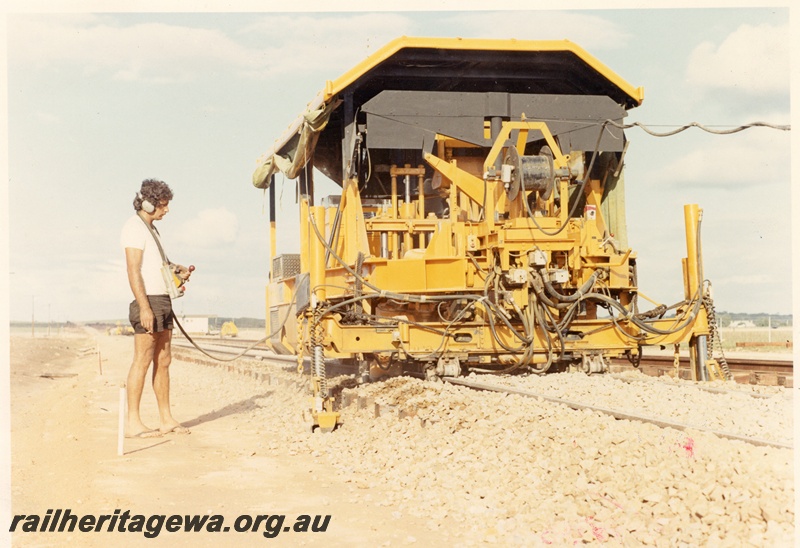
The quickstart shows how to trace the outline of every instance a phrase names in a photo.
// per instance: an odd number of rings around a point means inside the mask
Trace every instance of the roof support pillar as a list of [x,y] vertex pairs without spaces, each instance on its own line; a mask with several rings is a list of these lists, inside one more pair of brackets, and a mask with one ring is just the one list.
[[356,138],[356,125],[354,105],[352,92],[344,94],[343,113],[343,128],[342,151],[342,165],[343,181],[355,176],[355,166],[353,160]]

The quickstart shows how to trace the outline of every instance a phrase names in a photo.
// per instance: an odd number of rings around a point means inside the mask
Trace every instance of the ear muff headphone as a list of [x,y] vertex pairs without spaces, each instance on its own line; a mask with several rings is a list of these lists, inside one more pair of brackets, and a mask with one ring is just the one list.
[[155,207],[152,203],[142,197],[140,193],[138,193],[138,196],[141,201],[141,209],[147,213],[150,214],[154,212],[156,208]]

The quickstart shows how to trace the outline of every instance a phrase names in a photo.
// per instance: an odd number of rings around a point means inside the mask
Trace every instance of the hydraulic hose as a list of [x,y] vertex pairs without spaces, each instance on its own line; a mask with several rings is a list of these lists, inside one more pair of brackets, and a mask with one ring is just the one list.
[[570,303],[579,301],[583,295],[589,293],[599,275],[599,271],[595,270],[581,288],[578,289],[577,292],[569,295],[563,294],[556,290],[547,278],[542,277],[545,288],[550,296],[561,302],[565,302]]

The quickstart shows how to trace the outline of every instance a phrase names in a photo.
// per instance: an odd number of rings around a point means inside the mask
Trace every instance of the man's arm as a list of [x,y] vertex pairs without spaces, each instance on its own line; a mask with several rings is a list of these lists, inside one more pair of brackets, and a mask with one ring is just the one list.
[[125,253],[126,257],[127,273],[131,289],[140,309],[140,320],[144,328],[149,332],[153,331],[154,316],[147,297],[141,270],[143,258],[143,249],[125,247]]

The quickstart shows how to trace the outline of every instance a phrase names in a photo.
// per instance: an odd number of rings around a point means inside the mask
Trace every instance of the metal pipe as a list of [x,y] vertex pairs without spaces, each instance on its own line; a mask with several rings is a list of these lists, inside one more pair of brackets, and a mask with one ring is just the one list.
[[388,233],[384,231],[380,233],[380,252],[382,258],[388,258]]
[[698,380],[703,381],[708,381],[709,379],[708,370],[706,365],[707,349],[707,335],[697,335],[695,341],[695,351],[697,375]]

